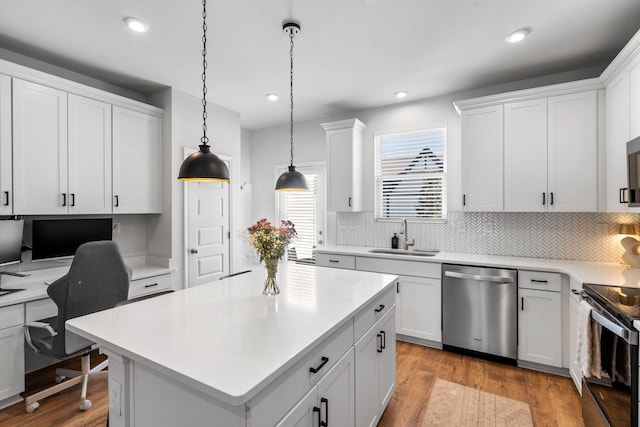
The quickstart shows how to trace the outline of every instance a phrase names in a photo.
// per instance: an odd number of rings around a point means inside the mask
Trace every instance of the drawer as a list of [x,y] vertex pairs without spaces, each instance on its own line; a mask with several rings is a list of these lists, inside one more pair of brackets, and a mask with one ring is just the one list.
[[169,289],[171,288],[171,274],[164,274],[166,275],[155,276],[137,280],[132,280],[130,284],[128,297],[129,299],[144,295],[150,294]]
[[[353,323],[350,321],[313,349],[291,368],[289,369],[249,402],[249,420],[248,425],[252,427],[265,426],[273,426],[330,370],[353,345]],[[316,373],[311,373],[310,368],[316,368],[323,365]],[[328,358],[327,362],[322,365],[322,357]]]
[[557,273],[542,272],[532,271],[518,270],[518,287],[521,288],[561,292],[561,275]]
[[356,262],[355,260],[355,256],[348,255],[344,255],[321,253],[316,253],[316,265],[319,266],[339,268],[346,269],[355,269]]
[[36,321],[52,317],[57,316],[58,311],[57,306],[50,298],[38,300],[25,303],[25,317],[27,322]]
[[15,305],[6,306],[0,308],[0,329],[7,328],[24,324],[24,304],[17,304]]
[[441,279],[441,263],[437,263],[420,261],[413,261],[389,259],[374,257],[364,257],[358,256],[356,262],[356,269],[360,271],[367,271],[409,276],[414,276]]
[[365,307],[356,314],[354,322],[354,342],[357,340],[392,308],[395,304],[396,292],[396,285],[392,286],[373,302]]

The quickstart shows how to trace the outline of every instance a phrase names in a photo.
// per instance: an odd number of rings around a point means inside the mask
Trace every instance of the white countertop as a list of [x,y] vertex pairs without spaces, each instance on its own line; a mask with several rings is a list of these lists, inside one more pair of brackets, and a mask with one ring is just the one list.
[[433,257],[378,254],[370,253],[371,247],[332,245],[317,249],[317,253],[329,253],[393,259],[401,259],[424,262],[451,263],[495,267],[504,267],[518,269],[555,272],[566,274],[581,283],[588,283],[618,286],[640,287],[640,268],[632,268],[626,265],[614,263],[535,258],[472,254],[466,253],[440,252]]
[[244,404],[314,347],[344,324],[363,306],[372,301],[396,280],[397,276],[284,263],[279,268],[280,295],[267,297],[261,293],[266,275],[264,267],[245,274],[74,319],[67,322],[67,328],[96,342],[106,349],[147,365],[170,377],[234,406]]
[[[6,275],[1,275],[0,286],[4,289],[23,289],[22,291],[10,293],[11,294],[0,295],[0,307],[28,302],[31,301],[48,298],[46,282],[51,283],[69,271],[70,265],[66,265],[58,267],[38,270],[26,271],[29,275],[25,277],[18,277]],[[132,265],[132,280],[138,280],[170,273],[176,270],[174,269],[150,265]]]

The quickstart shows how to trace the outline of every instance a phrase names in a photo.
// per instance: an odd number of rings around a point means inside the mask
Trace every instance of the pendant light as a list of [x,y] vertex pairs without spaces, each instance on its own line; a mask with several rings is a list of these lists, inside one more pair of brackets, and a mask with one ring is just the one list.
[[275,191],[287,191],[291,192],[298,191],[309,191],[308,186],[305,178],[303,174],[295,170],[293,163],[293,129],[294,125],[293,118],[293,50],[294,44],[293,40],[295,35],[299,33],[300,29],[300,25],[293,22],[286,22],[283,26],[283,31],[290,37],[290,164],[287,172],[281,174],[276,183]]
[[206,8],[206,0],[202,0],[203,10],[202,14],[203,20],[203,34],[202,38],[203,46],[202,52],[203,64],[202,80],[203,84],[203,96],[202,100],[203,110],[203,135],[201,138],[200,150],[188,156],[183,162],[180,168],[178,179],[185,181],[214,182],[229,182],[229,173],[228,168],[224,162],[215,154],[210,151],[209,140],[206,134],[207,128],[206,122],[207,116],[206,108],[207,104],[206,97],[207,93],[206,80],[206,72],[207,66],[206,55],[207,51],[206,46],[207,39],[206,36],[207,28],[206,19],[207,15]]

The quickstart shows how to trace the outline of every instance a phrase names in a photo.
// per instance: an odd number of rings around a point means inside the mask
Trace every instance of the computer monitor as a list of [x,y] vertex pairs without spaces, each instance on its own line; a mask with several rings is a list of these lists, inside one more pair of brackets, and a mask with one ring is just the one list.
[[21,262],[21,256],[22,240],[24,224],[24,219],[0,219],[0,267]]
[[112,218],[92,218],[90,219],[68,219],[46,220],[33,220],[32,227],[32,260],[40,260],[73,256],[80,245],[87,242],[105,240],[112,240]]

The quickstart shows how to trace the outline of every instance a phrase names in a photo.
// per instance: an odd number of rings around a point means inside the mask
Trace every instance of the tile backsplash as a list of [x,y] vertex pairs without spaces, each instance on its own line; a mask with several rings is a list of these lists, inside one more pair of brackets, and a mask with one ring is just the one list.
[[[618,223],[636,223],[640,222],[640,214],[583,213],[510,213],[478,212],[474,213],[450,212],[447,223],[408,222],[408,237],[415,239],[416,249],[437,249],[441,251],[578,260],[619,262],[623,251],[618,233]],[[337,244],[373,247],[390,247],[393,232],[400,233],[401,227],[400,222],[375,222],[373,212],[337,213]],[[400,236],[401,246],[404,238]]]

